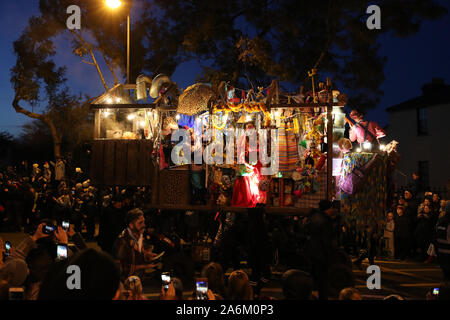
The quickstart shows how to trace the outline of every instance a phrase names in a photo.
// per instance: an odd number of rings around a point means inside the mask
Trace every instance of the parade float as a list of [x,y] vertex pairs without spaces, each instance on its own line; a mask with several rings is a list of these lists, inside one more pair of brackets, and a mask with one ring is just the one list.
[[[361,133],[360,127],[366,123],[362,118],[348,120],[343,110],[348,98],[336,89],[329,77],[323,82],[315,83],[316,69],[309,73],[312,83],[311,90],[292,93],[280,92],[277,80],[265,88],[241,89],[224,82],[217,84],[197,83],[180,92],[176,84],[163,74],[151,79],[145,76],[138,77],[136,84],[118,85],[93,101],[91,106],[95,114],[95,129],[92,151],[91,178],[94,183],[104,185],[141,186],[152,187],[152,207],[160,209],[242,212],[259,204],[265,206],[265,212],[292,215],[305,215],[323,199],[342,201],[342,212],[364,216],[369,213],[376,217],[385,208],[389,165],[389,154],[384,146],[374,144],[380,138]],[[351,131],[361,150],[345,149],[343,141],[346,121],[352,124]],[[357,171],[370,162],[370,166],[349,192],[349,183],[358,177]],[[251,145],[249,131],[256,132],[256,144]],[[155,100],[149,104],[148,94]],[[262,162],[261,153],[266,156]]]

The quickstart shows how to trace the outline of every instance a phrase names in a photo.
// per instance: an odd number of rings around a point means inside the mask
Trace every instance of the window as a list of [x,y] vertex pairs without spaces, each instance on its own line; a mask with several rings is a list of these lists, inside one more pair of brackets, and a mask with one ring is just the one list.
[[428,133],[428,114],[427,109],[426,107],[422,107],[417,109],[417,117],[418,131],[418,135],[427,135]]
[[423,187],[429,187],[429,161],[419,161],[418,164],[418,172],[420,177],[421,183]]

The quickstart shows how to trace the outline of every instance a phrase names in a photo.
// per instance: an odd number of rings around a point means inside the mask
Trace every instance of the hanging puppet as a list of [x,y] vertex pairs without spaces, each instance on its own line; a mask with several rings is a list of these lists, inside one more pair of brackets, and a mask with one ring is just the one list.
[[368,121],[363,119],[363,114],[353,109],[350,114],[350,118],[356,122],[354,124],[346,118],[346,120],[350,125],[350,133],[349,137],[352,142],[357,141],[358,143],[371,142],[377,142],[378,144],[378,139],[386,136],[386,132],[376,122],[372,121]]
[[[260,169],[262,167],[260,162],[254,163],[249,163],[250,153],[257,151],[257,146],[252,146],[246,143],[246,135],[242,135],[238,143],[238,150],[244,150],[246,151],[243,155],[239,155],[239,151],[238,152],[239,161],[237,167],[237,171],[236,173],[237,177],[234,184],[232,199],[231,204],[238,207],[255,207],[260,200],[261,196],[259,188],[259,183],[261,179]],[[245,129],[250,130],[255,129],[254,124],[252,123],[247,123]]]

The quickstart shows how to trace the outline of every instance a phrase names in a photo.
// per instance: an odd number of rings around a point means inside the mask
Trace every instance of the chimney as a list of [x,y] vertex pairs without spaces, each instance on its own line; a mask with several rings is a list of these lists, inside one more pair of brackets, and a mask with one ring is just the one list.
[[445,96],[446,94],[448,95],[449,86],[446,85],[443,78],[441,78],[435,77],[437,78],[432,78],[432,79],[431,83],[428,83],[422,86],[422,90],[423,96],[426,96],[434,98],[439,98]]

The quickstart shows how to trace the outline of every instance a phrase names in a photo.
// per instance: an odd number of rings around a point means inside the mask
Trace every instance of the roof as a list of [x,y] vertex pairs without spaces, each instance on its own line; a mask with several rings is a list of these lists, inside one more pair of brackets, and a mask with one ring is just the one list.
[[385,110],[388,112],[397,112],[410,109],[415,109],[423,107],[429,107],[435,105],[450,103],[450,85],[446,85],[442,79],[433,79],[432,83],[425,84],[422,88],[422,95],[411,99],[396,105],[390,107]]
[[[129,96],[125,91],[124,85],[120,84],[117,84],[112,88],[98,97],[93,101],[91,103],[92,105],[103,104],[112,104],[110,103],[123,104],[131,103],[133,102]],[[109,101],[109,99],[113,99],[116,98],[120,98],[120,100],[118,101]]]

